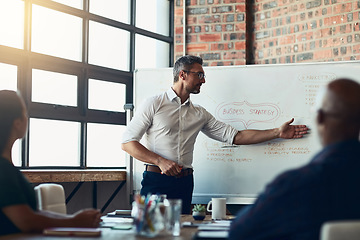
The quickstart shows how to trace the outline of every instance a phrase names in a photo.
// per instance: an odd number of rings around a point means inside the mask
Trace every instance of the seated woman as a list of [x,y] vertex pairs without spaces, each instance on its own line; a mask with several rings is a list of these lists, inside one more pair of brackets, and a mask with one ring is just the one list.
[[36,199],[34,189],[21,172],[13,165],[12,161],[11,150],[14,143],[17,139],[23,138],[27,130],[28,117],[25,105],[21,97],[15,91],[2,90],[0,93],[0,191],[1,195],[0,200],[0,236],[3,235],[22,232],[42,232],[43,228],[54,227],[98,227],[101,215],[99,211],[92,209],[83,210],[78,212],[73,215],[64,215],[43,211],[36,210]]

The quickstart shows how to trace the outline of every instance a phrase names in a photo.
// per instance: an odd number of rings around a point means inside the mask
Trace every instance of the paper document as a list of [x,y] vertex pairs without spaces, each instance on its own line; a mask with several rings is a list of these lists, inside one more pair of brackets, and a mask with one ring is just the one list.
[[212,240],[219,239],[217,240],[227,239],[229,235],[229,232],[227,231],[200,231],[196,233],[194,239],[214,239]]

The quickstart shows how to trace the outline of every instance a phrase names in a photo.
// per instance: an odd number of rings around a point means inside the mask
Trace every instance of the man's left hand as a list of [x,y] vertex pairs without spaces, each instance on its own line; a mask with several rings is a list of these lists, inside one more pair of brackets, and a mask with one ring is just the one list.
[[282,138],[287,139],[298,138],[302,138],[303,136],[304,135],[308,133],[309,128],[306,127],[306,125],[289,125],[294,122],[294,118],[293,117],[290,121],[286,122],[282,125],[280,126],[279,131],[279,137]]

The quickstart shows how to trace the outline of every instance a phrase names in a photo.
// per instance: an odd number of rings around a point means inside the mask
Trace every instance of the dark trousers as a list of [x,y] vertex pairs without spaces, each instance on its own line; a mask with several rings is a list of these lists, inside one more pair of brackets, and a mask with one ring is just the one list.
[[182,199],[182,214],[190,214],[191,210],[191,206],[192,196],[194,185],[193,174],[184,177],[178,178],[155,172],[145,171],[143,174],[143,179],[141,183],[142,184],[141,195],[154,194],[166,194],[168,199]]

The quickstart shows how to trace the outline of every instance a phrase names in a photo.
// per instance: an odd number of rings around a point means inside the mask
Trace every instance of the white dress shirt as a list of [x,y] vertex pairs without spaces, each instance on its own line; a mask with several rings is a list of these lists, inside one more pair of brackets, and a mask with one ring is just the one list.
[[231,144],[238,130],[229,125],[217,120],[205,109],[199,105],[195,105],[188,99],[181,105],[181,100],[171,88],[169,90],[161,94],[146,99],[141,106],[137,109],[131,122],[129,123],[123,136],[123,143],[134,141],[140,141],[144,134],[147,141],[146,147],[151,151],[165,158],[176,162],[186,168],[192,168],[193,155],[194,145],[199,131],[201,131],[209,137],[213,139]]

